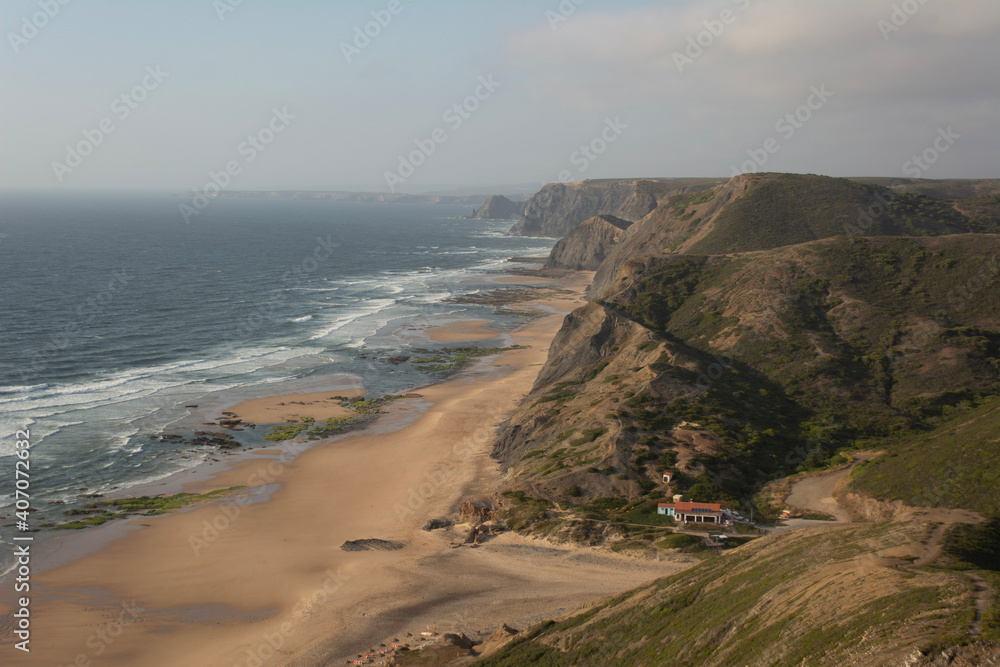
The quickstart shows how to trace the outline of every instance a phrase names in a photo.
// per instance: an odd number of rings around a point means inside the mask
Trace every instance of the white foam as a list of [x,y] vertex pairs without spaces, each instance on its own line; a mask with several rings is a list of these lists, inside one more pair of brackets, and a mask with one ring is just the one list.
[[[290,359],[326,352],[323,348],[304,348],[293,350],[287,347],[276,348],[254,348],[242,350],[228,357],[211,360],[188,360],[157,366],[126,370],[95,380],[62,385],[51,385],[45,390],[29,392],[0,400],[3,412],[0,422],[0,455],[13,455],[12,436],[27,424],[45,423],[45,431],[32,431],[32,444],[37,445],[60,429],[74,424],[58,416],[85,410],[101,410],[115,406],[113,415],[93,414],[90,419],[108,418],[126,422],[147,417],[163,407],[170,407],[191,397],[178,393],[186,386],[197,384],[208,390],[221,390],[252,383],[204,377],[222,371],[230,376],[245,375],[265,367],[276,366]],[[140,400],[159,394],[170,400],[150,402]],[[126,402],[134,406],[126,409]]]
[[16,393],[28,393],[37,391],[41,391],[48,388],[48,384],[39,384],[27,386],[0,386],[0,395]]
[[309,340],[319,340],[328,337],[334,333],[361,319],[378,313],[396,304],[396,299],[367,299],[361,302],[360,306],[343,315],[338,316],[331,322],[326,322],[323,328],[317,331]]

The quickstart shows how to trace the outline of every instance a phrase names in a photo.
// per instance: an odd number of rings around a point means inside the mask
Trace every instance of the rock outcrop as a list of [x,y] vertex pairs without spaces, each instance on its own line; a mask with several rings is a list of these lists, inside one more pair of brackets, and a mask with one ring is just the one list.
[[621,242],[632,223],[610,215],[594,216],[577,227],[567,236],[555,244],[545,267],[575,270],[584,270],[593,271],[597,269],[615,246]]
[[384,540],[375,538],[366,538],[368,539],[350,540],[341,545],[341,549],[345,551],[392,551],[401,549],[405,546],[402,542]]
[[573,183],[556,183],[547,185],[528,201],[522,219],[511,229],[511,233],[530,236],[564,237],[581,223],[595,216],[608,214],[630,222],[638,221],[650,213],[662,202],[678,194],[696,191],[722,183],[724,179],[616,179],[612,180],[590,180]]
[[494,220],[499,220],[518,219],[523,215],[527,202],[515,202],[502,195],[495,195],[489,197],[485,202],[475,213],[472,217],[475,219]]

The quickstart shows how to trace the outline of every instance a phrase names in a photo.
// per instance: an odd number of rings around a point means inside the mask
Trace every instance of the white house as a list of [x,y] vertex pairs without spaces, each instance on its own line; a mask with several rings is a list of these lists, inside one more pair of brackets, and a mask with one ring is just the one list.
[[705,523],[721,524],[723,520],[722,509],[719,504],[688,502],[678,502],[674,503],[659,503],[657,512],[662,515],[672,516],[680,522]]

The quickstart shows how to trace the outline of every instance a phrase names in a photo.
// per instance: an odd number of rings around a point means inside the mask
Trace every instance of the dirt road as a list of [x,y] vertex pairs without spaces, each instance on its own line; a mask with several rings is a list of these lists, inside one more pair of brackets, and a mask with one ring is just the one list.
[[[839,482],[851,472],[857,463],[874,458],[877,454],[858,455],[851,465],[840,470],[804,478],[793,485],[785,504],[807,510],[821,512],[835,517],[837,523],[850,523],[850,518],[832,495]],[[927,566],[932,564],[940,557],[943,547],[943,539],[949,529],[956,523],[978,523],[984,520],[981,516],[967,510],[940,508],[920,509],[914,513],[931,528],[923,543],[912,545],[912,566]],[[971,636],[981,636],[981,618],[991,604],[993,592],[987,583],[975,574],[967,573],[975,589],[973,597],[976,613],[968,631]],[[787,528],[799,528],[819,523],[831,523],[802,520],[789,520]]]
[[848,514],[843,510],[833,496],[833,492],[837,484],[852,471],[857,462],[868,459],[859,457],[850,466],[833,472],[807,477],[795,483],[791,488],[791,492],[786,500],[786,504],[806,510],[820,512],[835,517],[836,521],[845,523],[850,521]]

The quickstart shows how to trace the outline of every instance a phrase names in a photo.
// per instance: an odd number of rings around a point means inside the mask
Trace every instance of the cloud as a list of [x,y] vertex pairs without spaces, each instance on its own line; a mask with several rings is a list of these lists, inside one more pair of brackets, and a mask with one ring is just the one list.
[[[949,106],[993,98],[997,92],[990,67],[1000,56],[1000,4],[993,0],[969,0],[959,3],[910,0],[894,4],[918,9],[911,15],[893,11],[894,2],[863,0],[812,0],[803,3],[784,0],[733,0],[576,14],[553,30],[546,25],[511,36],[504,48],[508,67],[532,74],[535,95],[573,105],[585,104],[597,109],[653,102],[733,103],[760,108],[794,102],[812,84],[826,83],[857,104],[926,103]],[[884,20],[892,27],[886,40],[878,21]],[[704,47],[689,46],[700,39]]]

